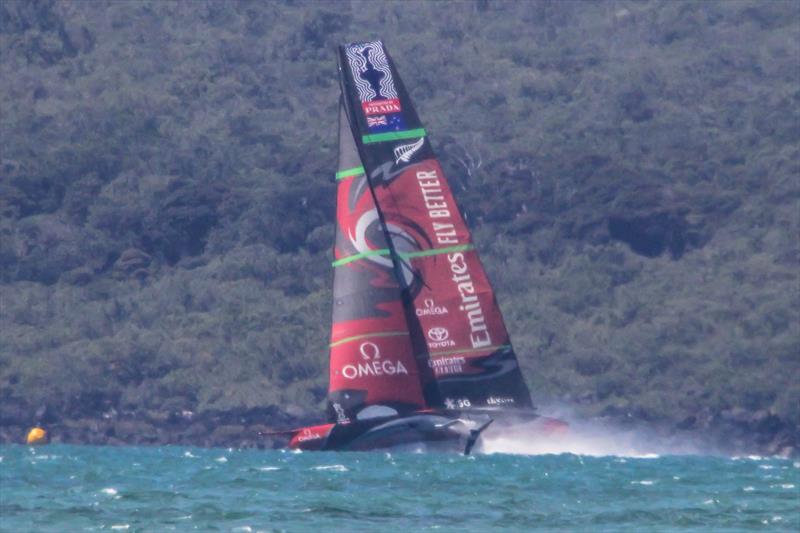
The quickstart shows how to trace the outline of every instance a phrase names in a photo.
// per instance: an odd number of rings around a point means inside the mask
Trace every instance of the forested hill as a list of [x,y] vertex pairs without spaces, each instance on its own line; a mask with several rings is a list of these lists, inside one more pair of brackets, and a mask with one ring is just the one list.
[[799,447],[800,373],[798,213],[800,160],[800,9],[795,2],[372,2],[66,2],[10,0],[0,3],[0,305],[0,440],[20,441],[24,428],[40,418],[56,439],[87,442],[254,442],[255,430],[321,418],[326,390],[338,90],[334,49],[339,42],[384,38],[441,158],[494,284],[526,376],[538,404],[568,404],[580,413],[713,436],[733,448],[788,454]]

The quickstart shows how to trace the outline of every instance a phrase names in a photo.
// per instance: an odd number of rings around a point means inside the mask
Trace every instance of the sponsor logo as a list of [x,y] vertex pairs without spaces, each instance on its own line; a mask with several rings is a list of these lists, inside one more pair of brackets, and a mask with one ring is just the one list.
[[428,346],[431,348],[441,348],[455,346],[455,342],[449,338],[449,331],[443,327],[433,327],[428,330],[427,335],[429,339]]
[[395,361],[388,359],[382,359],[378,345],[371,342],[365,342],[360,345],[359,349],[363,362],[345,365],[342,369],[342,375],[347,379],[353,379],[371,376],[375,377],[386,376],[391,376],[403,374],[408,375],[409,373],[401,361]]
[[424,307],[415,309],[416,316],[428,316],[443,315],[448,314],[448,309],[444,306],[437,306],[433,299],[425,299],[423,303]]
[[363,342],[359,347],[359,351],[361,355],[364,360],[375,360],[380,359],[380,352],[379,348],[375,343],[369,342]]
[[449,331],[445,328],[441,327],[433,327],[428,332],[428,337],[432,340],[438,342],[444,341],[448,339],[449,335]]
[[[376,41],[348,46],[345,52],[362,107],[363,112],[368,120],[368,130],[373,133],[405,129],[405,123],[403,118],[401,104],[387,56],[381,43]],[[369,121],[372,116],[383,116],[383,121]]]
[[362,102],[362,108],[366,116],[388,114],[401,112],[400,100],[396,98],[385,100],[375,100],[366,102]]
[[459,399],[446,398],[444,401],[446,409],[451,409],[464,408],[471,407],[471,401],[467,398],[457,398]]
[[434,359],[428,359],[429,367],[433,370],[436,377],[447,375],[459,374],[463,372],[463,365],[467,363],[463,356],[446,356],[444,357],[438,357]]
[[509,397],[495,397],[491,396],[486,400],[487,405],[506,405],[515,403],[514,399]]
[[414,142],[398,146],[394,148],[395,164],[408,163],[416,152],[423,146],[425,138],[423,137]]
[[368,127],[372,127],[384,125],[388,125],[387,122],[387,117],[384,115],[380,116],[372,117],[367,117],[367,123]]
[[459,244],[454,224],[450,222],[451,214],[450,208],[444,195],[438,175],[435,170],[421,170],[416,173],[416,178],[422,194],[424,204],[431,220],[436,240],[439,245],[452,245]]
[[[455,284],[461,299],[459,310],[465,313],[469,322],[471,344],[473,348],[484,348],[490,346],[492,342],[486,323],[484,313],[473,282],[464,253],[456,252],[447,255],[452,275],[451,279]],[[416,172],[416,178],[422,194],[424,203],[429,215],[437,242],[442,245],[452,245],[459,244],[454,224],[450,222],[451,216],[451,211],[442,189],[436,170],[421,170]]]
[[381,43],[376,41],[348,46],[345,52],[361,102],[369,102],[376,99],[397,99],[398,97],[388,60]]
[[459,309],[466,314],[469,323],[471,344],[473,348],[484,348],[490,346],[492,342],[486,323],[484,313],[468,268],[464,254],[459,252],[446,255],[453,275],[451,279],[456,285],[461,301]]
[[297,437],[297,442],[303,442],[311,440],[317,440],[322,438],[322,436],[308,428],[304,428],[301,433]]
[[350,419],[347,416],[342,406],[337,402],[332,404],[334,411],[336,412],[337,422],[341,424],[346,424],[350,423]]

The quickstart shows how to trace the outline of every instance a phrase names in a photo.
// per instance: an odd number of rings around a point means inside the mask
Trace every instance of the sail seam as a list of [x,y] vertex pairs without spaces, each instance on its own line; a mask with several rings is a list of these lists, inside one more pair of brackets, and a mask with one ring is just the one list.
[[429,352],[430,357],[441,356],[456,354],[462,354],[479,352],[490,351],[495,351],[503,349],[508,349],[512,347],[511,344],[506,344],[500,345],[489,346],[481,348],[462,349],[443,351],[433,351]]
[[380,332],[370,333],[348,337],[329,344],[330,347],[334,347],[342,344],[365,338],[383,337],[404,336],[408,336],[410,332],[406,331],[390,331],[386,332]]
[[336,181],[338,181],[350,177],[356,176],[365,173],[365,168],[362,166],[352,168],[343,170],[336,172],[335,177]]
[[366,135],[362,136],[362,143],[367,144],[389,141],[407,139],[417,137],[423,137],[427,135],[424,127],[410,130],[392,132],[388,132]]

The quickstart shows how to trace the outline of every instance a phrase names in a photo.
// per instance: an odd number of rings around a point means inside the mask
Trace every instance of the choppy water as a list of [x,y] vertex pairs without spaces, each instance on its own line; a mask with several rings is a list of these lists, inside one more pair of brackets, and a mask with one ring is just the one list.
[[0,529],[4,531],[231,531],[377,531],[391,528],[400,531],[515,531],[564,529],[574,531],[750,530],[791,531],[800,527],[800,463],[787,459],[678,456],[639,458],[577,456],[572,454],[529,456],[495,454],[468,457],[438,454],[318,453],[166,447],[101,447],[54,445],[44,447],[0,446]]

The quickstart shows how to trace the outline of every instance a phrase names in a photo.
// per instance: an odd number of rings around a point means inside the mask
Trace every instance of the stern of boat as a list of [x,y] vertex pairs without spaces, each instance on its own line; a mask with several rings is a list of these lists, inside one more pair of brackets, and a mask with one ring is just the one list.
[[287,432],[290,436],[288,447],[293,450],[316,451],[323,448],[335,424],[331,423],[309,426],[292,430]]

